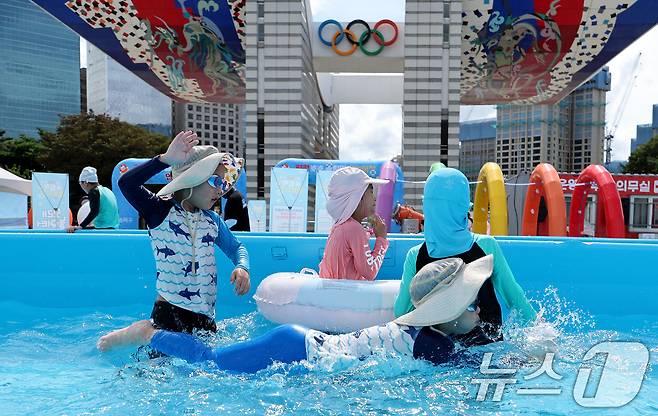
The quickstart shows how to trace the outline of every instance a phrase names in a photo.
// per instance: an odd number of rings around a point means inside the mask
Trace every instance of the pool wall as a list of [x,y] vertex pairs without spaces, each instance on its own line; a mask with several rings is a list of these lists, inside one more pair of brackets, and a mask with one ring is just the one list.
[[[146,231],[78,232],[74,234],[31,231],[0,231],[0,301],[16,301],[35,306],[52,307],[95,307],[100,309],[131,304],[151,304],[155,295],[155,265]],[[658,289],[658,241],[642,240],[587,239],[541,237],[498,237],[499,242],[518,281],[533,296],[548,286],[556,287],[561,297],[577,303],[580,308],[595,314],[641,314],[658,315],[657,301]],[[282,271],[298,271],[305,266],[317,269],[326,241],[326,234],[278,234],[236,233],[248,248],[251,261],[252,288],[249,296],[238,297],[234,295],[228,281],[232,267],[224,255],[218,251],[219,286],[218,315],[229,315],[255,309],[255,304],[251,297],[260,281],[269,274]],[[391,235],[389,249],[378,278],[399,279],[406,254],[409,248],[421,242],[419,238],[406,235]]]

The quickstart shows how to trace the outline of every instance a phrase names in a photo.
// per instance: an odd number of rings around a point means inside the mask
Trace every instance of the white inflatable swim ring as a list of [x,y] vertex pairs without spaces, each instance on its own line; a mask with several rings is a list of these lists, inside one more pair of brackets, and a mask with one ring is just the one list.
[[[82,223],[89,214],[90,212],[90,205],[88,201],[85,201],[80,207],[77,213],[77,222],[78,224]],[[93,222],[89,225],[93,226]]]
[[281,272],[269,276],[260,283],[254,296],[258,309],[268,320],[281,324],[296,324],[320,331],[337,333],[348,332],[386,323],[394,319],[394,304],[399,291],[400,280],[359,281],[351,280],[325,279],[305,273]]

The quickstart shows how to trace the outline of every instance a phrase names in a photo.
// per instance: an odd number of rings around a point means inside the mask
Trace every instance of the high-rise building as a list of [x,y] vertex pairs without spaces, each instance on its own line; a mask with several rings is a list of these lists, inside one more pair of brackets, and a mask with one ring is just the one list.
[[480,120],[470,121],[460,123],[460,146],[459,169],[466,175],[469,180],[476,180],[483,165],[488,162],[496,162],[496,118]]
[[270,185],[270,170],[276,163],[285,158],[337,159],[339,146],[338,139],[339,107],[325,104],[320,93],[312,59],[310,30],[312,21],[310,9],[306,0],[280,0],[272,1],[256,0],[247,2],[246,49],[246,160],[254,166],[246,166],[253,173],[248,176],[248,193],[250,198],[268,198]]
[[[430,166],[436,162],[441,162],[450,167],[457,167],[459,163],[459,126],[460,96],[462,4],[461,0],[432,1],[424,0],[407,0],[405,5],[403,121],[403,147],[402,152],[405,168],[405,179],[412,181],[421,181],[426,179]],[[405,191],[405,199],[413,206],[422,206],[422,187],[415,187]]]
[[570,171],[579,172],[591,164],[603,164],[605,160],[605,132],[606,94],[611,88],[611,74],[606,66],[592,78],[571,93],[564,101],[569,101],[571,126],[569,136],[571,140],[567,143],[569,147],[568,162]]
[[654,104],[652,110],[652,123],[648,124],[636,125],[636,138],[631,139],[631,153],[637,149],[640,145],[644,144],[654,137],[658,135],[658,104]]
[[217,103],[210,104],[198,103],[182,103],[174,102],[173,107],[173,135],[184,130],[191,130],[196,132],[202,144],[213,145],[223,151],[227,151],[237,156],[244,158],[245,154],[244,131],[244,105]]
[[24,0],[3,0],[0,10],[0,55],[2,59],[0,66],[0,128],[6,131],[8,137],[17,137],[22,134],[37,137],[37,128],[54,131],[60,120],[60,115],[79,114],[80,108],[79,37],[64,25],[42,10],[32,2]]
[[80,68],[80,113],[87,113],[87,78],[86,74],[87,68]]
[[501,105],[497,106],[496,138],[496,159],[505,175],[514,175],[522,171],[531,171],[538,163],[545,162],[550,163],[559,171],[572,171],[579,172],[590,164],[601,164],[604,160],[604,143],[606,94],[610,89],[611,75],[606,67],[556,105]]
[[149,129],[149,126],[157,126],[153,131],[161,133],[171,131],[172,105],[169,98],[126,69],[93,45],[88,42],[87,55],[87,98],[88,110],[98,114],[106,114],[119,120]]

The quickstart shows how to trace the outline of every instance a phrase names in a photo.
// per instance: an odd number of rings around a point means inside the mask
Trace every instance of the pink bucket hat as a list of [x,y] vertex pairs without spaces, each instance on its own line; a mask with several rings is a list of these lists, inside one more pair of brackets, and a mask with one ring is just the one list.
[[388,180],[370,178],[363,170],[353,167],[344,167],[334,172],[328,184],[328,199],[326,207],[327,211],[334,220],[334,225],[341,224],[350,218],[358,206],[365,191],[370,184],[387,184]]

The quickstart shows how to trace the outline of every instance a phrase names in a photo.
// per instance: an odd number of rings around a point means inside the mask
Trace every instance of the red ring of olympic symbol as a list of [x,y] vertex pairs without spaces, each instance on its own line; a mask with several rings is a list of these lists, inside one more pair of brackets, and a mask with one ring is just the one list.
[[[366,56],[375,56],[382,52],[384,47],[392,45],[397,40],[399,33],[396,23],[388,19],[383,19],[377,22],[373,28],[370,28],[369,24],[363,20],[359,19],[351,21],[344,29],[341,23],[333,19],[329,19],[321,23],[318,29],[318,37],[323,44],[333,49],[335,53],[341,56],[347,56],[351,55],[359,48]],[[322,34],[324,29],[329,25],[336,26],[337,30],[330,40],[325,39]],[[391,39],[386,40],[379,29],[384,25],[388,25],[393,29],[394,33]],[[365,29],[358,38],[351,29],[357,25],[363,26]],[[337,47],[346,38],[351,45],[350,49],[342,50]],[[371,38],[378,44],[377,48],[370,50],[365,47]]]

